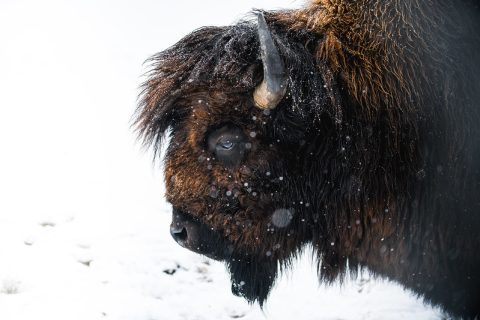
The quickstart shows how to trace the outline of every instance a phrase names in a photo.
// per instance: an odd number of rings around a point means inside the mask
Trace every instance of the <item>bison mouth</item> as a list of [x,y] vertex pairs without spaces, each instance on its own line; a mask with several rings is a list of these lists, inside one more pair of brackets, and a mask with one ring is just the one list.
[[277,273],[278,265],[277,261],[270,257],[260,257],[257,255],[252,255],[240,250],[236,250],[234,244],[229,241],[200,221],[180,210],[174,208],[172,222],[170,229],[171,235],[178,244],[185,248],[213,259],[225,262],[231,276],[232,290],[233,294],[243,297],[251,303],[257,301],[261,306],[266,299],[274,283]]

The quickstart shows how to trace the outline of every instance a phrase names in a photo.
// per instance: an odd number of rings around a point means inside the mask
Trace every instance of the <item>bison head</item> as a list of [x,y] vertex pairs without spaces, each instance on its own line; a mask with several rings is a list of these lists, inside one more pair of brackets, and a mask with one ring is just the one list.
[[[232,277],[232,291],[245,297],[249,300],[263,302],[273,284],[278,268],[287,264],[303,245],[312,239],[311,225],[326,219],[319,207],[326,208],[316,195],[319,183],[327,187],[332,177],[332,158],[326,158],[321,162],[311,162],[323,154],[343,157],[344,146],[348,141],[334,134],[341,121],[341,114],[336,108],[337,98],[331,74],[325,65],[321,72],[311,52],[318,40],[310,33],[290,34],[279,25],[268,27],[262,13],[258,13],[258,22],[244,22],[228,27],[208,27],[197,30],[170,48],[152,58],[153,66],[149,80],[145,84],[137,121],[141,134],[158,149],[164,134],[168,131],[170,142],[165,158],[165,177],[168,201],[173,205],[173,218],[170,231],[174,239],[184,247],[227,263]],[[322,140],[322,148],[318,148],[318,139]]]

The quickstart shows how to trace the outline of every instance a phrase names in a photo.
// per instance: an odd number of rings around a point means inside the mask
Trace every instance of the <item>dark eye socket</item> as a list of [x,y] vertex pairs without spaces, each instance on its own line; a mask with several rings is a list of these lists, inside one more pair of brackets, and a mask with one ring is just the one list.
[[247,138],[239,128],[231,125],[226,125],[210,133],[207,138],[208,147],[209,151],[215,154],[217,160],[228,166],[232,167],[240,164],[243,159],[246,150],[245,145],[247,141]]

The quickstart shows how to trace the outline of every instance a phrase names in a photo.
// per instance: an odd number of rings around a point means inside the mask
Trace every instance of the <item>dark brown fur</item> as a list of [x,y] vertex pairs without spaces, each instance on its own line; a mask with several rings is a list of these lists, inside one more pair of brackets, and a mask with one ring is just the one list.
[[[171,128],[171,140],[165,159],[167,198],[173,205],[212,230],[224,240],[222,256],[229,266],[233,283],[246,282],[243,294],[250,300],[263,302],[275,278],[278,265],[285,267],[305,243],[312,243],[318,255],[320,279],[331,281],[344,274],[348,265],[352,273],[365,266],[375,273],[396,280],[453,314],[472,318],[480,314],[480,20],[476,2],[445,0],[374,1],[318,0],[299,10],[264,13],[287,69],[289,93],[275,110],[264,112],[254,107],[251,94],[263,77],[255,25],[248,21],[224,28],[213,27],[197,30],[169,49],[155,56],[149,80],[145,83],[137,123],[141,135],[158,150],[164,132]],[[252,146],[241,165],[231,169],[216,160],[206,147],[206,135],[227,122],[243,129]],[[293,220],[284,229],[272,225],[272,212],[284,207],[293,213]]]

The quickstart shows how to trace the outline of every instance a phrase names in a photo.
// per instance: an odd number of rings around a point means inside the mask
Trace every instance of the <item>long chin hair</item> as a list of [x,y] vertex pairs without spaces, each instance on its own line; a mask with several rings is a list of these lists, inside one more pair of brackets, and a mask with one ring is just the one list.
[[232,291],[235,295],[241,296],[251,303],[258,302],[261,307],[266,299],[276,280],[279,266],[277,261],[269,259],[264,259],[254,256],[238,256],[234,255],[227,261],[227,267],[231,275]]

